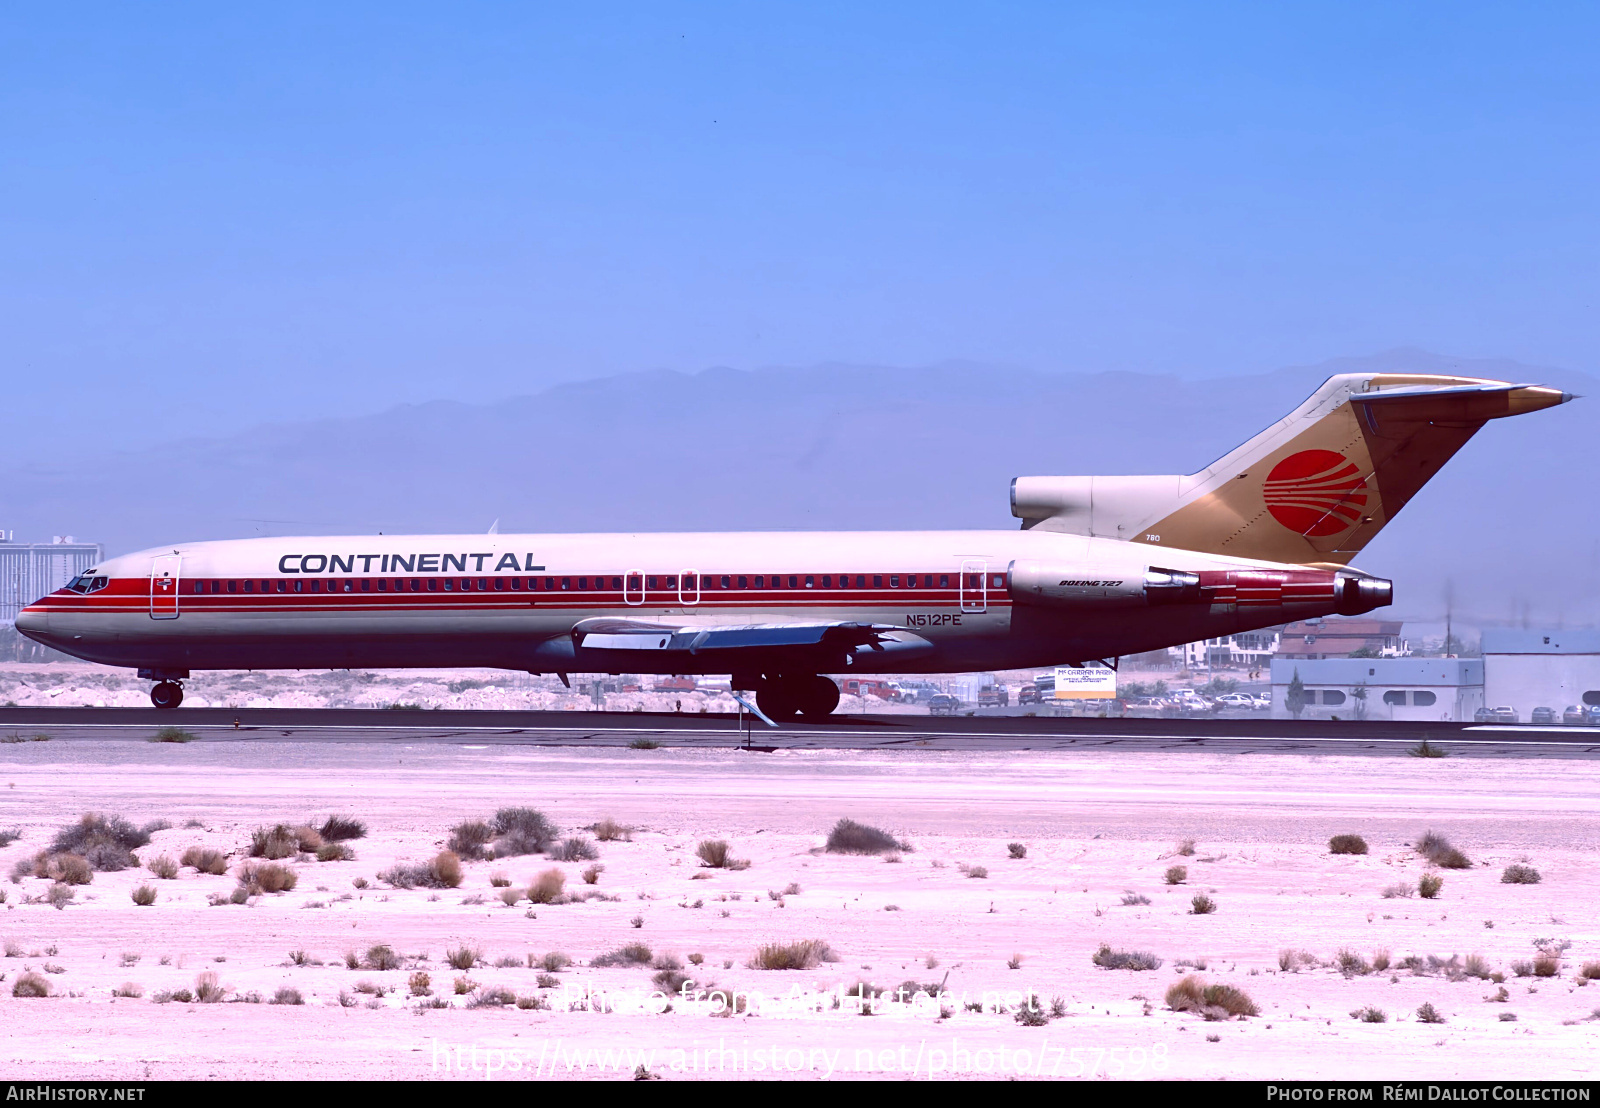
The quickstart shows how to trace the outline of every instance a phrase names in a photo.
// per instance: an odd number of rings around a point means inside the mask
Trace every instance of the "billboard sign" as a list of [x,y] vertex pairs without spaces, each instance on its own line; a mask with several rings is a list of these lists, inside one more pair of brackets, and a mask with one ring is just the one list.
[[1059,700],[1082,699],[1114,699],[1116,695],[1116,672],[1108,667],[1100,666],[1078,667],[1060,666],[1055,668],[1055,698]]

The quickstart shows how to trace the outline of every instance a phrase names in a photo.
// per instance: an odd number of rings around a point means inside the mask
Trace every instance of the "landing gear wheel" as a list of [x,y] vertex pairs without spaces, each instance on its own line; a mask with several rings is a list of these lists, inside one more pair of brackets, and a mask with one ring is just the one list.
[[820,675],[813,675],[796,684],[796,692],[800,694],[800,712],[807,720],[820,720],[826,718],[837,708],[840,698],[839,688],[831,679]]
[[756,704],[762,712],[776,723],[791,722],[800,710],[800,706],[795,699],[793,685],[786,681],[764,680],[756,692]]
[[181,703],[183,698],[183,691],[181,686],[175,682],[169,681],[163,681],[153,687],[150,694],[153,705],[159,709],[170,709],[178,707]]

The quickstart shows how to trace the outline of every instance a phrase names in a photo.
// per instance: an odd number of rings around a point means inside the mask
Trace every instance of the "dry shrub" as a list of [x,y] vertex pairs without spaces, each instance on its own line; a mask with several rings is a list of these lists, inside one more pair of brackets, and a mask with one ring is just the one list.
[[447,963],[451,968],[462,971],[471,970],[481,958],[481,950],[463,944],[447,951],[446,958]]
[[1600,979],[1600,961],[1590,961],[1583,964],[1578,975],[1581,980],[1593,980]]
[[854,854],[883,854],[895,851],[911,852],[912,848],[909,843],[897,840],[892,836],[878,828],[862,824],[847,818],[841,818],[829,832],[825,846],[826,852]]
[[1418,895],[1425,899],[1435,899],[1442,888],[1443,880],[1439,875],[1429,873],[1422,876],[1418,883]]
[[1298,972],[1301,966],[1315,966],[1317,961],[1314,955],[1306,951],[1296,951],[1291,948],[1282,948],[1278,954],[1278,963],[1280,971],[1287,972]]
[[1019,842],[1013,842],[1007,844],[1008,853],[1010,858],[1014,860],[1020,860],[1025,858],[1027,853],[1027,849],[1026,845]]
[[1122,906],[1140,906],[1149,905],[1151,902],[1147,896],[1130,892],[1124,895],[1121,900]]
[[1416,846],[1417,851],[1434,864],[1442,868],[1453,869],[1470,869],[1471,862],[1462,852],[1452,846],[1446,838],[1430,830]]
[[431,976],[425,972],[418,971],[411,974],[408,980],[409,995],[413,997],[419,997],[432,995],[431,984]]
[[35,858],[34,875],[69,885],[83,885],[92,882],[93,868],[87,859],[79,855],[71,853],[41,853]]
[[294,830],[283,823],[270,828],[257,828],[252,833],[248,856],[270,860],[280,860],[300,853],[300,844]]
[[1339,834],[1330,838],[1328,846],[1330,854],[1357,855],[1364,855],[1368,853],[1368,845],[1362,836],[1351,834]]
[[1411,898],[1415,892],[1414,887],[1406,882],[1398,882],[1385,887],[1382,892],[1382,896],[1386,899],[1401,898]]
[[704,840],[699,843],[695,852],[703,865],[712,868],[727,868],[731,859],[729,844],[723,840]]
[[40,974],[29,971],[20,975],[14,983],[12,991],[13,997],[22,998],[32,998],[49,997],[51,989],[48,980]]
[[466,1008],[500,1007],[517,1004],[516,994],[508,988],[501,986],[495,986],[477,990],[469,999],[466,1004]]
[[283,985],[276,990],[269,1004],[278,1005],[300,1006],[304,1004],[303,996],[298,989]]
[[538,874],[527,890],[526,896],[533,904],[553,904],[558,902],[563,895],[566,877],[562,870],[551,868]]
[[1482,955],[1475,953],[1467,955],[1463,964],[1462,971],[1465,976],[1480,979],[1490,979],[1491,972],[1488,962]]
[[494,837],[493,829],[486,822],[479,820],[461,822],[451,829],[447,844],[449,849],[460,857],[475,860],[480,860],[488,856],[486,849]]
[[549,1001],[542,996],[533,995],[531,996],[519,996],[516,1000],[516,1007],[520,1010],[550,1010]]
[[505,888],[511,886],[511,878],[502,872],[496,872],[490,876],[489,881],[491,887],[498,888]]
[[146,868],[158,879],[169,880],[176,878],[179,870],[178,864],[170,856],[162,854],[150,859],[146,864]]
[[152,885],[144,884],[134,888],[131,892],[131,899],[138,906],[150,906],[157,900],[157,890]]
[[595,864],[587,867],[582,871],[582,879],[585,884],[592,885],[597,884],[599,878],[605,867],[599,864]]
[[668,995],[678,993],[691,978],[679,968],[665,968],[652,975],[652,982],[657,990]]
[[[638,965],[648,965],[652,959],[651,949],[645,944],[640,942],[632,942],[615,950],[598,956],[591,961],[591,966],[601,968]],[[546,968],[550,968],[547,961]]]
[[619,841],[631,841],[632,829],[608,817],[595,824],[592,829],[596,839],[602,842]]
[[1214,913],[1217,908],[1217,902],[1206,894],[1199,894],[1191,898],[1191,914],[1201,915]]
[[354,818],[335,815],[330,815],[318,830],[321,838],[327,842],[339,842],[362,838],[366,836],[366,827],[364,823]]
[[1234,1017],[1259,1015],[1259,1009],[1243,991],[1231,985],[1207,984],[1198,975],[1188,975],[1170,987],[1166,993],[1166,1004],[1175,1011],[1196,1011],[1208,1020],[1220,1020]]
[[218,1003],[224,999],[226,989],[220,985],[218,975],[210,970],[197,975],[195,980],[194,995],[195,1000],[201,1003]]
[[1175,851],[1178,855],[1187,857],[1195,855],[1196,844],[1196,840],[1192,839],[1184,839],[1176,846]]
[[1148,951],[1129,951],[1115,950],[1103,943],[1091,959],[1094,965],[1109,969],[1124,969],[1142,971],[1158,969],[1164,962],[1161,958]]
[[122,817],[87,813],[76,823],[62,830],[52,840],[49,852],[81,856],[96,870],[112,872],[136,866],[138,862],[131,851],[150,842],[150,832],[135,827]]
[[137,983],[129,981],[113,988],[112,997],[137,999],[144,995],[144,988]]
[[71,886],[61,882],[54,882],[45,894],[46,902],[58,910],[64,910],[65,906],[75,897],[75,891]]
[[1417,1017],[1419,1022],[1429,1024],[1441,1024],[1445,1022],[1445,1018],[1435,1007],[1431,1002],[1426,1002],[1417,1009]]
[[522,890],[509,888],[504,888],[499,891],[498,895],[503,904],[509,907],[513,907],[523,899],[524,894]]
[[324,844],[316,849],[315,855],[318,862],[327,862],[347,861],[355,859],[355,853],[350,847],[338,842],[329,842]]
[[215,849],[192,846],[184,851],[180,859],[181,865],[191,867],[202,873],[221,876],[226,872],[227,863],[225,853]]
[[1532,966],[1533,975],[1537,977],[1553,977],[1558,974],[1560,965],[1559,959],[1556,955],[1546,952],[1541,952],[1534,958]]
[[[445,850],[428,863],[399,863],[378,874],[378,879],[398,888],[410,889],[414,887],[437,888],[454,888],[460,885],[463,875],[460,859],[453,851]],[[356,887],[364,887],[363,883]]]
[[559,836],[560,830],[536,809],[518,807],[498,809],[492,823],[495,857],[517,856],[544,852]]
[[1164,880],[1167,885],[1176,885],[1184,883],[1187,879],[1188,874],[1185,866],[1174,865],[1168,868],[1164,874]]
[[279,893],[292,890],[297,884],[298,876],[292,868],[273,862],[245,862],[238,872],[239,886],[253,895],[259,892],[266,893]]
[[1383,949],[1379,949],[1374,952],[1371,963],[1373,972],[1381,973],[1387,971],[1390,966],[1390,955],[1388,951]]
[[1372,972],[1372,967],[1360,954],[1348,948],[1341,948],[1336,955],[1336,962],[1342,974],[1347,977],[1355,975],[1365,975]]
[[839,960],[827,942],[817,939],[808,939],[785,943],[770,943],[759,946],[750,964],[750,968],[766,970],[809,970],[824,962],[834,962]]
[[986,867],[980,866],[968,866],[963,869],[964,875],[970,879],[987,879],[988,875],[988,871]]
[[599,853],[592,840],[580,836],[570,837],[550,846],[547,853],[552,860],[569,862],[580,861],[591,861],[599,857]]
[[397,953],[388,944],[378,944],[368,948],[362,961],[363,965],[368,969],[381,971],[398,969],[401,965],[401,960]]
[[553,951],[545,954],[539,962],[540,967],[547,972],[552,974],[557,973],[571,965],[572,961],[564,952]]
[[1352,1012],[1351,1017],[1366,1023],[1387,1023],[1387,1015],[1383,1010],[1372,1006],[1367,1006]]
[[1506,866],[1501,877],[1501,883],[1516,884],[1535,884],[1540,882],[1541,876],[1537,870],[1531,866],[1517,863]]

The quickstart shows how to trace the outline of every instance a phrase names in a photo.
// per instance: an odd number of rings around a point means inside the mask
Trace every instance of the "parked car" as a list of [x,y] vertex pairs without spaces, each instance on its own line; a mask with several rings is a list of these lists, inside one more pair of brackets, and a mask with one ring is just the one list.
[[1216,704],[1219,708],[1239,710],[1255,710],[1262,706],[1257,698],[1248,694],[1236,693],[1223,693],[1217,697]]
[[981,687],[978,694],[978,703],[980,707],[1004,707],[1009,705],[1009,691],[1007,687],[999,685]]
[[1564,712],[1562,721],[1565,726],[1588,726],[1587,709],[1578,705],[1567,706]]
[[1018,700],[1019,705],[1036,704],[1041,701],[1041,694],[1037,685],[1028,684],[1022,686],[1019,691]]
[[1600,705],[1586,707],[1587,725],[1592,726],[1600,727]]
[[1530,723],[1537,725],[1552,725],[1557,722],[1556,713],[1553,708],[1541,706],[1534,708],[1530,716]]
[[928,702],[930,714],[936,716],[942,715],[953,716],[961,709],[962,703],[958,697],[952,694],[939,693],[931,697]]
[[1488,710],[1489,716],[1488,722],[1507,724],[1516,724],[1520,722],[1520,717],[1514,708],[1507,706],[1498,706]]

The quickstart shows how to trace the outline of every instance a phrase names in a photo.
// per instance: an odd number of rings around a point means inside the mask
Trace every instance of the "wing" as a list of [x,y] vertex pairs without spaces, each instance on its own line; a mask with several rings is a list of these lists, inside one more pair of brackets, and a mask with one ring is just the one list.
[[744,624],[707,624],[597,618],[579,622],[571,631],[575,662],[591,661],[600,669],[616,667],[657,669],[677,663],[689,670],[728,672],[739,670],[810,669],[814,672],[837,672],[852,666],[858,657],[869,655],[874,667],[891,655],[897,660],[932,654],[933,644],[918,636],[889,625],[844,621]]

